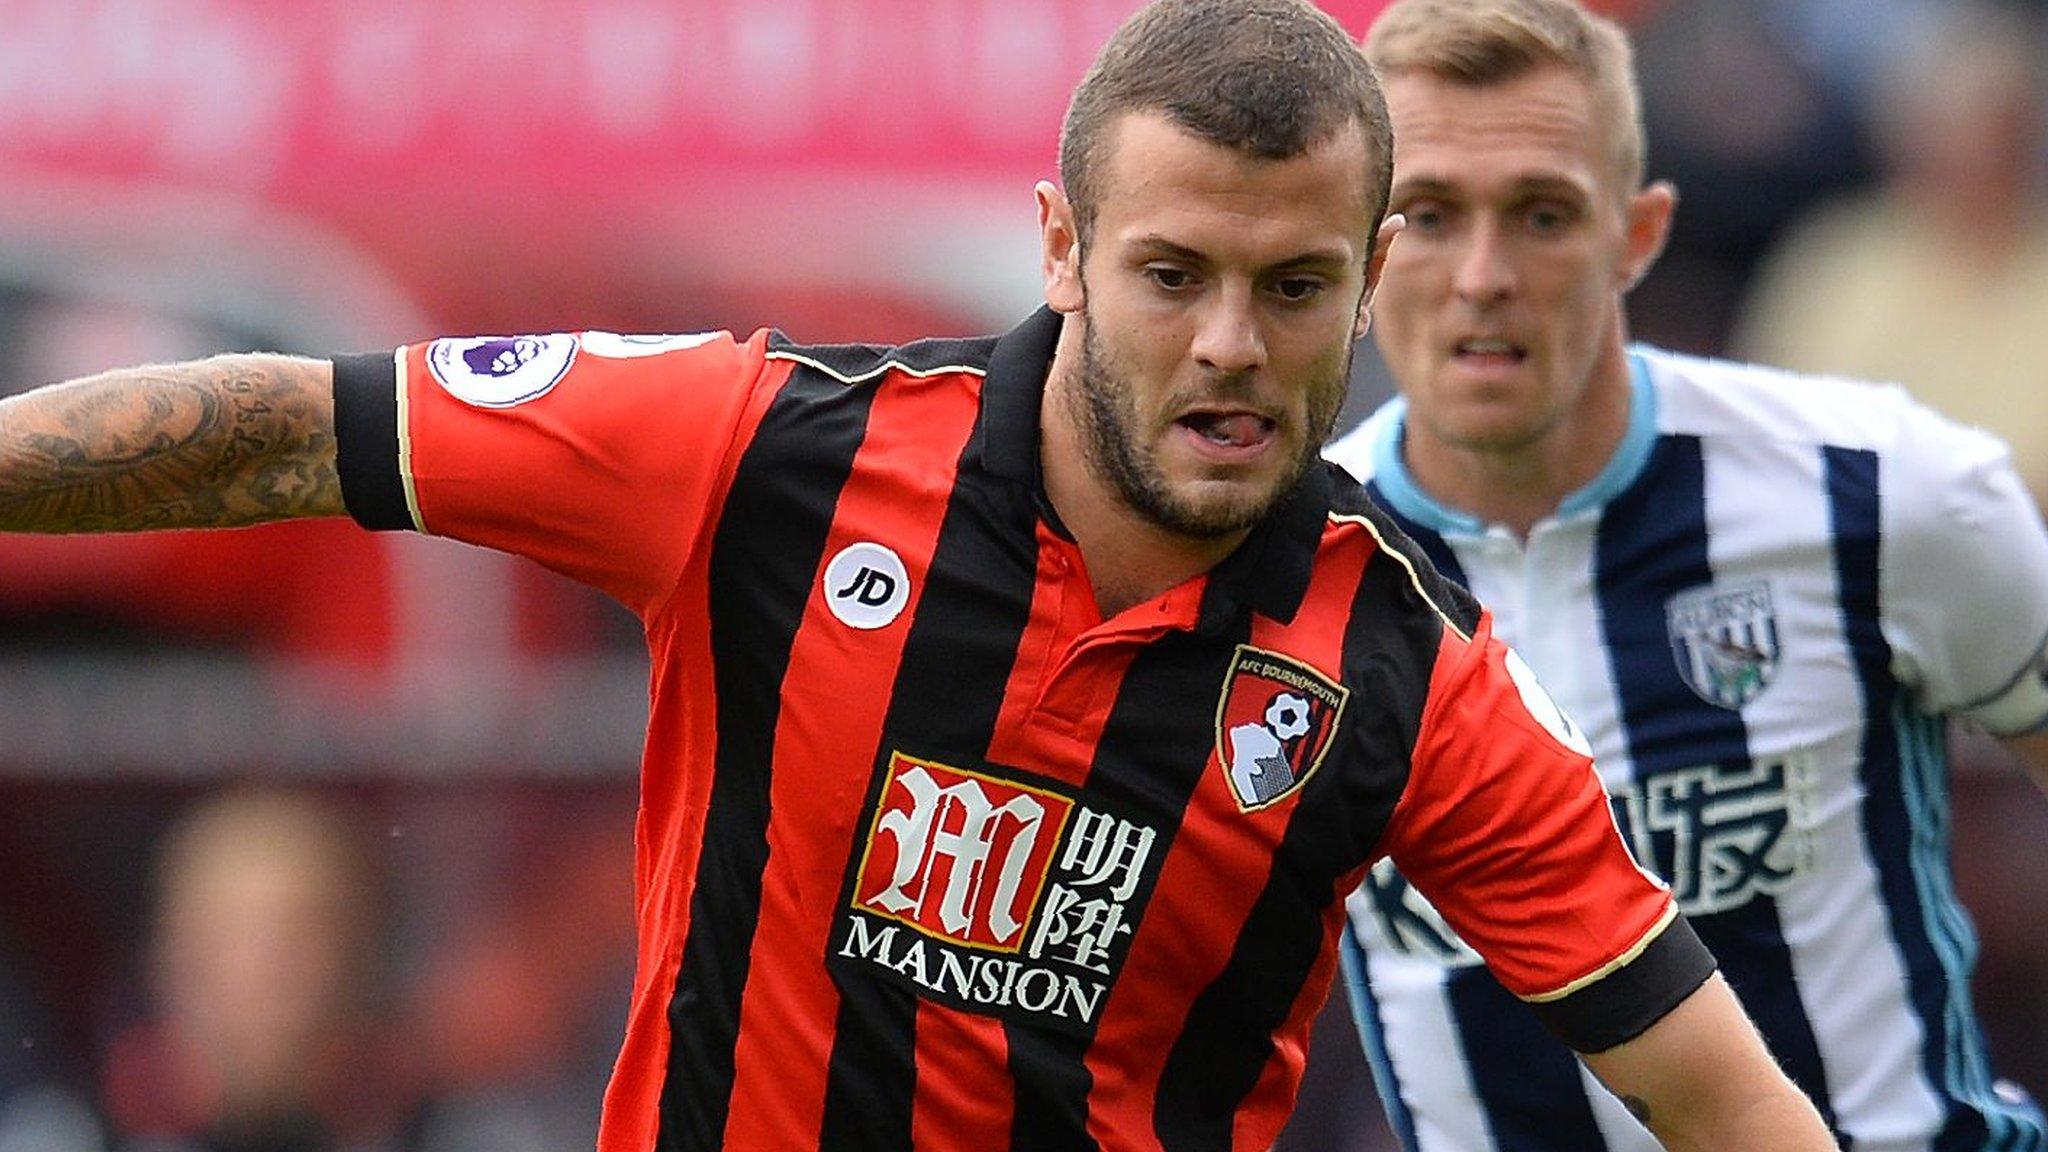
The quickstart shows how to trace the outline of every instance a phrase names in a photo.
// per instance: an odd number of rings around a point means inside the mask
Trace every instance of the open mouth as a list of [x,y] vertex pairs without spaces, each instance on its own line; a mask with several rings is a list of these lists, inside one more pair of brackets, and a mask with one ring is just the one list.
[[1277,422],[1253,412],[1241,411],[1195,411],[1182,416],[1178,422],[1202,440],[1221,448],[1232,449],[1254,448],[1271,440],[1277,432]]
[[1503,338],[1475,338],[1459,341],[1454,348],[1454,355],[1459,361],[1488,363],[1520,363],[1527,358],[1527,350],[1525,346]]

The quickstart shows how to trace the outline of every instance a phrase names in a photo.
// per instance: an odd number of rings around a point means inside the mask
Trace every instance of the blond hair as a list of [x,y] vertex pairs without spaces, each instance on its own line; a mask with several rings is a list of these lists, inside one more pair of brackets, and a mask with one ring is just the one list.
[[1366,56],[1384,78],[1420,72],[1463,85],[1482,87],[1509,82],[1544,67],[1562,67],[1584,79],[1613,126],[1611,144],[1624,191],[1633,191],[1643,183],[1646,167],[1646,139],[1632,46],[1621,26],[1568,0],[1397,0],[1372,24],[1365,41]]

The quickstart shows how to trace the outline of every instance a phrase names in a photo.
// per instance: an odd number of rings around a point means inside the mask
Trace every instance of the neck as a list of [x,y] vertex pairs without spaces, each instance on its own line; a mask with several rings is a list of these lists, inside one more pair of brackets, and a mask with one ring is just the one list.
[[1618,344],[1600,362],[1580,401],[1557,420],[1556,426],[1530,443],[1504,448],[1456,443],[1436,435],[1423,421],[1408,420],[1402,456],[1416,484],[1440,502],[1473,515],[1485,523],[1504,526],[1525,540],[1535,525],[1556,512],[1566,497],[1586,486],[1608,465],[1627,431],[1632,393],[1626,356]]
[[1041,470],[1047,498],[1081,552],[1098,609],[1105,620],[1157,596],[1220,563],[1248,534],[1248,530],[1214,538],[1187,536],[1167,530],[1130,507],[1108,481],[1089,466],[1087,448],[1066,393],[1071,386],[1066,366],[1074,362],[1071,357],[1056,356],[1049,373],[1041,410]]

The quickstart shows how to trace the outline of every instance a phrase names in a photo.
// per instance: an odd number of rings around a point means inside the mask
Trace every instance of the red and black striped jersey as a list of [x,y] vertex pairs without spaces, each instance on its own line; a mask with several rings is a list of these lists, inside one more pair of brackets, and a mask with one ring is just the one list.
[[1583,1051],[1632,1037],[1700,984],[1713,963],[1616,835],[1600,785],[1576,738],[1466,596],[1442,579],[1343,473],[1319,466],[1229,558],[1208,573],[1106,620],[1098,613],[1080,552],[1047,513],[1037,475],[1040,398],[1060,320],[1044,311],[1005,337],[896,346],[796,347],[775,334],[631,337],[600,333],[444,340],[335,364],[340,464],[348,507],[365,526],[428,531],[526,555],[616,596],[643,620],[652,663],[637,854],[638,968],[624,1049],[606,1095],[601,1150],[1266,1149],[1292,1107],[1313,1017],[1329,990],[1344,900],[1371,861],[1388,854],[1512,988]]

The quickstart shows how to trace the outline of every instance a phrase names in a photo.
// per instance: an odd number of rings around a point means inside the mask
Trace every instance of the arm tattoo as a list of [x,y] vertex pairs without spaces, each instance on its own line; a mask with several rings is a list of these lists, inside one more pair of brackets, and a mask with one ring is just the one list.
[[32,391],[0,402],[0,530],[49,533],[236,526],[301,516],[344,513],[336,467],[331,368],[326,362],[268,355],[243,355],[113,372]]

